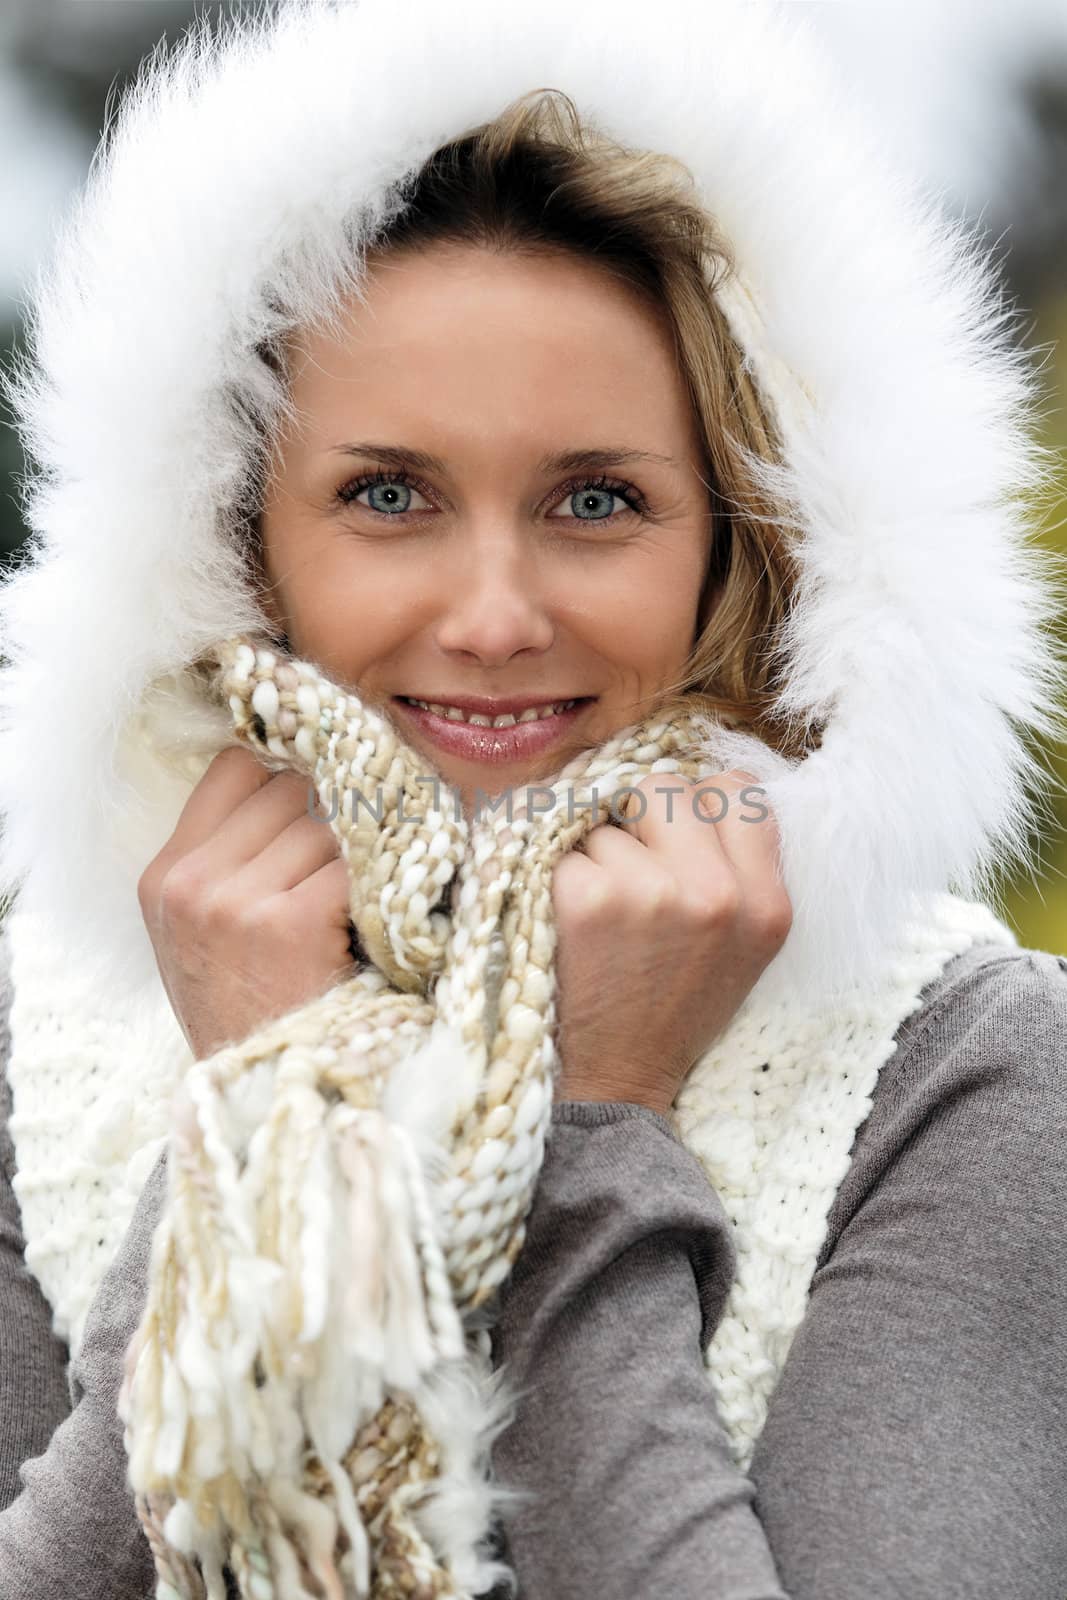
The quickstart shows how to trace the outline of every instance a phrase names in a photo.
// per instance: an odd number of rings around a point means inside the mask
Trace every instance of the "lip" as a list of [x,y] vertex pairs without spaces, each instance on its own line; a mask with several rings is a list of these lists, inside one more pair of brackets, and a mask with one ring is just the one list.
[[547,697],[544,693],[509,698],[465,695],[449,695],[438,693],[431,695],[408,696],[415,699],[452,706],[471,714],[481,714],[492,718],[509,713],[517,715],[531,708],[582,698],[565,692]]
[[[504,765],[540,754],[556,745],[587,708],[595,702],[595,697],[585,697],[567,711],[521,724],[498,728],[471,725],[439,716],[394,695],[391,703],[402,717],[408,719],[427,739],[444,752],[465,759],[491,765]],[[479,711],[484,701],[471,703],[458,700],[449,701],[464,710]],[[484,715],[501,715],[514,710],[514,703],[503,705],[496,711]],[[542,701],[528,701],[520,709],[552,702]]]

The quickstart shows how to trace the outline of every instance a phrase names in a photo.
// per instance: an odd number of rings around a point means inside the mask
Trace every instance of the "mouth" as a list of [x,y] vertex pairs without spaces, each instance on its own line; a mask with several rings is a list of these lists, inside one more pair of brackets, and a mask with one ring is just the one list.
[[446,715],[408,697],[395,695],[390,702],[400,714],[401,720],[411,725],[443,752],[465,759],[491,765],[504,765],[539,755],[559,743],[597,697],[586,696],[527,710],[517,715],[510,724],[493,726],[490,719],[465,712]]

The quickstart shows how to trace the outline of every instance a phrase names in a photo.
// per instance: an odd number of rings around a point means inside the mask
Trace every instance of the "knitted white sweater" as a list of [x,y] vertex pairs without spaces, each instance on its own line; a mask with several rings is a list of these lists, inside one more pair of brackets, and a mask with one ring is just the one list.
[[[738,1266],[727,1308],[708,1349],[707,1366],[737,1463],[746,1469],[806,1302],[830,1207],[847,1169],[854,1135],[868,1113],[880,1068],[894,1051],[894,1035],[947,962],[976,942],[1018,943],[1010,929],[978,903],[943,894],[930,899],[924,917],[908,924],[887,954],[883,983],[865,987],[852,1004],[832,1008],[763,1000],[755,990],[694,1068],[676,1102],[675,1125],[719,1192],[733,1230]],[[18,1159],[15,1187],[23,1214],[27,1261],[54,1309],[54,1327],[77,1350],[93,1295],[130,1219],[140,1191],[166,1140],[170,1095],[192,1057],[163,991],[130,997],[104,994],[72,966],[57,962],[57,943],[31,915],[14,909],[6,925],[12,956],[11,1058],[7,1069],[15,1101],[11,1127]]]

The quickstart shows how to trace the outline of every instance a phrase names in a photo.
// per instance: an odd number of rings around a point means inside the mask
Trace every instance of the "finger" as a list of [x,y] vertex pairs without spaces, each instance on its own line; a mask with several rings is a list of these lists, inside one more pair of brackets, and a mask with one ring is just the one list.
[[250,751],[242,747],[229,746],[215,756],[186,801],[170,839],[160,855],[179,859],[211,836],[226,817],[247,798],[270,782],[275,775]]
[[[293,821],[306,819],[323,834],[335,838],[331,828],[318,814],[318,798],[314,787],[304,775],[287,771],[271,775],[270,780],[247,796],[228,816],[224,817],[205,846],[213,858],[231,865],[249,862],[274,842]],[[312,820],[313,808],[319,820]]]
[[242,867],[229,876],[229,890],[235,897],[253,900],[290,890],[340,855],[340,845],[331,828],[304,815],[288,824]]
[[703,778],[696,782],[697,816],[702,827],[713,827],[726,845],[736,838],[754,838],[765,845],[777,839],[777,824],[763,784],[749,773],[735,769],[711,778]]
[[648,775],[617,801],[614,809],[619,831],[660,854],[677,869],[691,861],[698,833],[715,837],[698,806],[699,791],[695,782],[676,773],[665,772]]
[[647,855],[646,844],[623,827],[601,824],[590,831],[576,850],[580,848],[582,854],[601,868],[619,868],[634,871],[642,856]]
[[351,882],[346,863],[340,857],[317,869],[288,891],[306,915],[309,922],[316,925],[327,925],[348,930],[350,915],[350,894]]
[[552,872],[552,896],[558,911],[560,901],[569,905],[575,898],[582,900],[591,892],[596,892],[598,883],[602,876],[602,868],[587,856],[582,846],[575,846],[556,862]]
[[[742,880],[742,886],[773,872],[776,861],[776,832],[766,804],[760,802],[757,783],[751,774],[735,769],[710,779],[691,780],[674,773],[651,774],[634,788],[622,828],[658,854],[681,881],[691,886],[695,893],[711,892],[721,884],[724,869]],[[758,831],[752,817],[765,818],[769,824]]]
[[[292,822],[302,817],[310,821],[309,806],[318,799],[305,777],[291,772],[267,774],[267,782],[258,785],[219,821],[212,834],[194,847],[197,872],[207,880],[228,878],[243,866],[252,862],[277,839]],[[320,820],[310,824],[324,834],[335,837],[326,823]]]
[[[674,898],[679,881],[688,885],[689,878],[679,879],[675,869],[660,854],[620,828],[605,825],[594,829],[586,839],[587,850],[596,871],[610,888],[624,886],[625,893],[621,900],[614,900],[614,914],[620,918],[624,915],[623,906],[641,920],[651,912],[655,914]],[[588,885],[591,893],[596,894],[597,884]],[[695,849],[703,842],[695,840]],[[650,948],[649,958],[655,954]]]
[[737,872],[743,891],[761,892],[782,882],[779,830],[762,785],[750,774],[736,769],[720,778],[701,781],[697,787],[702,800],[699,809],[704,813],[697,826],[714,831],[720,847]]

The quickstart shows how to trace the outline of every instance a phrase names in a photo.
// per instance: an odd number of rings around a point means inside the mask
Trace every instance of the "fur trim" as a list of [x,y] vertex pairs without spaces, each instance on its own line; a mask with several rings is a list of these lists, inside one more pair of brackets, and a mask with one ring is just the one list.
[[[1045,627],[1055,613],[1050,560],[1028,543],[1032,496],[1048,484],[1048,459],[1030,435],[1037,376],[1015,345],[998,283],[974,238],[884,166],[878,140],[832,75],[796,8],[666,0],[652,9],[629,0],[407,1],[401,29],[391,0],[287,0],[276,17],[256,11],[229,18],[218,43],[202,17],[172,52],[152,55],[125,101],[28,305],[31,356],[5,385],[29,456],[38,463],[26,500],[33,556],[0,591],[3,647],[0,882],[69,927],[73,945],[110,956],[113,981],[152,984],[156,968],[135,895],[138,876],[172,830],[191,785],[228,734],[189,705],[177,673],[215,638],[264,627],[226,527],[262,423],[279,421],[285,404],[252,352],[263,336],[337,310],[359,249],[400,204],[394,187],[439,146],[537,85],[557,86],[610,135],[684,159],[737,253],[741,275],[723,303],[787,435],[787,463],[774,477],[804,532],[801,586],[788,634],[792,665],[780,704],[806,722],[829,718],[821,748],[793,769],[752,739],[717,729],[716,753],[757,773],[778,821],[794,927],[761,987],[862,982],[917,890],[993,896],[997,871],[1021,860],[1050,777],[1025,746],[1027,732],[1058,733],[1064,670]],[[147,748],[146,715],[174,741],[186,767]]]

